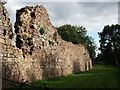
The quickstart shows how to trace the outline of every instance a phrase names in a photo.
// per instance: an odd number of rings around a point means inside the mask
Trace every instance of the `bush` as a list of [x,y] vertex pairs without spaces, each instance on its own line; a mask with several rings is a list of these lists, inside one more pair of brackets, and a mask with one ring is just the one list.
[[46,31],[42,28],[41,27],[39,31],[42,36],[45,32]]
[[49,45],[52,45],[53,47],[54,43],[54,42],[49,40]]

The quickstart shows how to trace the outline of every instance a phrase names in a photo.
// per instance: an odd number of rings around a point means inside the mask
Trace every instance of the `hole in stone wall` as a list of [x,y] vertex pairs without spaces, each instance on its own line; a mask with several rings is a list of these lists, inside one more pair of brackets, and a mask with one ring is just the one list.
[[44,42],[42,42],[42,46],[44,46]]
[[16,46],[21,49],[22,45],[23,45],[23,41],[21,40],[21,36],[19,35],[17,35],[16,42]]
[[36,11],[36,9],[33,10]]
[[86,55],[86,53],[83,54]]
[[32,54],[31,50],[30,52],[29,52],[31,56]]
[[30,26],[31,29],[35,29],[33,25]]
[[8,36],[10,37],[8,38],[13,39],[14,35],[13,33]]
[[30,52],[31,56],[33,51],[33,46],[32,48],[31,46],[29,54]]
[[25,15],[29,12],[25,11],[25,13],[24,11]]
[[25,32],[27,32],[25,28],[24,31]]
[[16,45],[20,50],[22,46],[23,45],[23,41],[19,39],[16,39]]
[[22,21],[19,21],[18,24],[20,26],[22,26]]
[[32,18],[35,18],[35,12],[31,12],[31,14],[30,14]]
[[17,39],[21,39],[21,36],[19,35],[17,35]]
[[3,35],[5,36],[6,34],[6,30],[4,29]]
[[76,73],[76,75],[79,71],[80,73],[80,63],[78,62],[73,62],[73,73]]
[[23,56],[25,59],[25,54],[27,54],[27,51],[23,48],[22,47]]
[[3,12],[3,15],[6,16],[6,14],[7,13]]
[[23,58],[25,58],[25,55],[23,53]]
[[15,33],[19,33],[19,27],[17,26],[15,26]]
[[34,44],[33,43],[32,38],[27,38],[27,42],[29,43],[26,43],[30,46]]

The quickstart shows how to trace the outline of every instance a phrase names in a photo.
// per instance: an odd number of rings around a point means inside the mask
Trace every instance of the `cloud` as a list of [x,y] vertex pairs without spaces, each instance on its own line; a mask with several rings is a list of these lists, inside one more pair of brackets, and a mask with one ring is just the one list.
[[30,3],[26,2],[27,3],[23,2],[15,2],[12,0],[9,1],[11,2],[8,2],[6,6],[8,9],[10,13],[11,16],[12,14],[11,19],[13,21],[15,21],[15,15],[16,9],[20,9],[21,7],[34,5],[35,7],[35,5],[39,5],[43,4],[47,9],[50,16],[51,20],[53,24],[53,25],[58,26],[62,25],[63,24],[69,23],[70,24],[77,25],[81,25],[85,26],[88,30],[91,30],[97,27],[99,27],[103,25],[114,23],[118,23],[117,20],[118,16],[117,9],[117,3],[111,3],[107,2],[109,3],[101,2],[103,3],[99,2],[101,3],[93,2],[91,2],[87,3],[89,2],[82,3],[84,2],[79,3],[81,2],[74,3],[76,2],[72,3],[62,3],[64,2],[60,3],[56,2],[57,3],[50,3],[52,2],[48,3],[49,2],[45,3],[37,2],[38,3],[33,2],[35,3],[29,2]]
[[97,2],[90,3],[90,2],[88,3],[65,3],[63,4],[59,3],[55,3],[56,5],[55,7],[54,4],[52,8],[51,12],[52,10],[52,15],[50,15],[52,22],[55,26],[60,26],[60,25],[68,23],[69,24],[78,25],[82,25],[86,27],[88,31],[89,30],[93,30],[99,27],[101,27],[108,24],[114,24],[118,23],[118,14],[117,3],[111,3],[107,2],[109,3],[102,2],[98,3],[99,2],[95,3]]
[[20,3],[16,2],[13,1],[15,0],[11,0],[7,1],[7,2],[5,6],[7,9],[10,15],[11,22],[14,23],[15,21],[16,10],[22,8],[20,7],[24,7],[24,5]]

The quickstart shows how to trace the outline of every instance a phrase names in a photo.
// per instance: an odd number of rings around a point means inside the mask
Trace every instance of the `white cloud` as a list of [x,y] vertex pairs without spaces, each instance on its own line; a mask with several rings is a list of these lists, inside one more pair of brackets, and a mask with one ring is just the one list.
[[[53,18],[51,18],[52,21],[55,26],[60,26],[60,25],[68,23],[68,24],[77,25],[82,25],[86,27],[88,31],[95,30],[97,28],[103,27],[104,26],[108,24],[114,24],[118,23],[118,16],[117,3],[79,3],[77,6],[75,2],[74,4],[74,7],[70,8],[72,7],[69,6],[73,6],[70,2],[67,6],[67,3],[65,7],[65,5],[63,5],[59,8],[63,8],[61,9],[56,8],[58,7],[52,7],[56,9],[56,10],[57,11],[53,10],[53,14],[51,16],[51,14],[49,15]],[[67,7],[70,7],[69,9],[65,8]],[[64,8],[64,12],[62,9]],[[97,4],[94,6],[92,5]],[[62,17],[61,15],[62,12]]]
[[6,5],[5,5],[10,15],[10,18],[12,22],[16,22],[15,21],[16,10],[22,8],[20,7],[24,7],[24,5],[17,3],[19,2],[14,2],[14,0],[11,0],[7,1]]

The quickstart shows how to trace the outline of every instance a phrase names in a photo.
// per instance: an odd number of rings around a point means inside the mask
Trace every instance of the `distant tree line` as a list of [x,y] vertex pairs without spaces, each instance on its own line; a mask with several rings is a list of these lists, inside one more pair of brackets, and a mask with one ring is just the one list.
[[99,50],[102,52],[99,54],[98,55],[96,59],[96,60],[98,63],[103,62],[105,64],[113,65],[118,66],[120,66],[120,25],[116,24],[117,25],[112,25],[110,26],[108,25],[104,27],[103,31],[98,33],[100,38],[100,39],[99,43],[100,41],[100,46]]
[[66,41],[71,42],[74,44],[81,44],[85,46],[88,50],[90,54],[90,56],[94,61],[95,56],[95,53],[96,45],[93,38],[87,35],[87,30],[82,26],[73,26],[69,24],[68,24],[55,28],[58,30],[58,34],[60,35],[62,39]]

